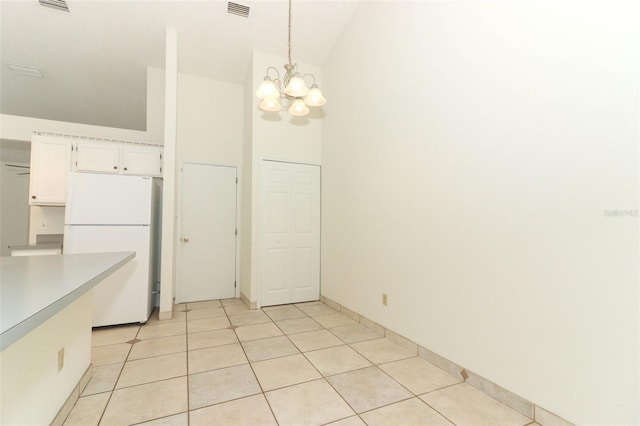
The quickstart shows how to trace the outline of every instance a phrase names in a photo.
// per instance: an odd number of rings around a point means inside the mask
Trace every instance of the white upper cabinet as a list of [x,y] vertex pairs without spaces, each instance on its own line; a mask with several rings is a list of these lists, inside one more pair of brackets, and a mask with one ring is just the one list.
[[83,172],[111,173],[116,174],[120,172],[120,148],[117,143],[101,142],[80,142],[76,144],[75,157],[73,170]]
[[122,149],[122,159],[121,163],[122,167],[122,173],[132,175],[156,176],[160,176],[162,171],[162,152],[160,148],[134,145],[124,145]]
[[31,150],[30,189],[30,195],[29,202],[33,205],[65,205],[67,187],[67,175],[71,168],[72,151],[73,147],[72,141],[61,138],[39,136],[33,138]]
[[161,176],[162,152],[162,147],[141,145],[129,143],[81,141],[75,143],[75,155],[73,163],[73,170],[79,172],[104,173],[150,176]]
[[70,171],[96,173],[120,174],[150,176],[162,176],[162,156],[163,148],[158,146],[124,142],[91,140],[45,135],[34,135],[32,139],[30,179],[30,193],[29,204],[37,205],[64,206],[66,202],[67,188],[67,175]]

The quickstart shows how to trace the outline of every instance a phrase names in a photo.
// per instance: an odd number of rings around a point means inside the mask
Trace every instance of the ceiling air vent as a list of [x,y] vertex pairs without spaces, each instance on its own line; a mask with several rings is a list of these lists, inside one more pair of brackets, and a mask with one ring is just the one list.
[[227,11],[230,14],[232,14],[246,18],[250,17],[249,16],[250,8],[247,6],[231,2],[228,2]]
[[43,6],[50,7],[55,9],[64,11],[69,12],[69,9],[67,4],[66,1],[62,0],[39,0],[39,3]]

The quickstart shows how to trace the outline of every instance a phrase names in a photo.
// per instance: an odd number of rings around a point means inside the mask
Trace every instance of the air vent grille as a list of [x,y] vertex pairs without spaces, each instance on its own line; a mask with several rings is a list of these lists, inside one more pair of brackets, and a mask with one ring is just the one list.
[[249,17],[250,7],[243,5],[231,2],[228,2],[227,11],[230,14],[232,14],[246,18],[248,18]]
[[64,11],[69,12],[69,9],[67,4],[66,1],[62,0],[39,0],[39,3],[43,6],[50,7],[55,9]]

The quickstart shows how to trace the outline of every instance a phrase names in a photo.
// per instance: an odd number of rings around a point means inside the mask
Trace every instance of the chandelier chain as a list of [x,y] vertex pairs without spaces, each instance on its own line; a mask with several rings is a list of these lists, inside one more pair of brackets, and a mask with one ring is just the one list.
[[[326,100],[317,86],[314,74],[305,74],[301,76],[297,69],[297,64],[293,64],[291,58],[292,7],[292,0],[288,0],[288,63],[284,65],[285,72],[282,78],[277,68],[270,66],[267,69],[266,75],[256,94],[261,100],[259,107],[264,111],[275,112],[279,111],[282,107],[278,99],[281,98],[286,99],[290,104],[289,113],[294,116],[306,116],[310,111],[308,107],[319,107],[325,104]],[[305,77],[310,77],[313,81],[311,88],[307,87],[304,81]],[[275,72],[275,79],[270,75],[270,71]],[[284,86],[284,93],[281,92]]]
[[292,0],[289,0],[288,5],[288,56],[289,64],[291,64],[291,13],[291,6]]

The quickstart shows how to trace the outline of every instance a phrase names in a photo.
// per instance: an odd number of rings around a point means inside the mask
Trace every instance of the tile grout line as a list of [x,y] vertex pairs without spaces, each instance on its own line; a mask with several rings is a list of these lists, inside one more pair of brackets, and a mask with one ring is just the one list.
[[[261,390],[261,394],[268,406],[273,418],[278,426],[279,424],[278,420],[268,399],[266,396],[264,389],[257,376],[254,369],[251,361],[250,361],[245,349],[237,333],[237,328],[234,328],[233,331],[240,345],[247,360],[250,369],[256,382]],[[232,323],[228,317],[230,324]],[[249,397],[246,396],[242,398]],[[225,312],[226,315],[226,309]]]
[[190,383],[189,360],[189,344],[188,321],[188,303],[185,306],[185,318],[184,322],[185,332],[185,343],[186,381],[187,404],[186,408],[187,412],[187,425],[191,424],[190,394]]
[[[406,358],[402,358],[381,363],[376,363],[367,357],[355,348],[349,343],[345,341],[331,332],[331,328],[336,328],[341,326],[328,328],[323,326],[323,330],[327,330],[329,332],[341,341],[348,347],[372,364],[369,366],[355,369],[332,375],[326,376],[316,368],[323,378],[352,410],[358,418],[366,424],[361,415],[365,413],[370,412],[399,403],[410,400],[415,398],[433,410],[444,419],[455,425],[453,421],[423,400],[416,394],[396,380],[379,367],[385,364],[403,360],[418,356],[417,354]],[[367,410],[360,413],[355,410],[333,385],[327,378],[342,374],[346,374],[354,371],[363,370],[371,367],[375,367],[387,377],[407,391],[411,396],[407,398]],[[301,351],[303,355],[311,364],[315,369],[315,365],[306,357],[306,353]],[[459,382],[455,384],[436,389],[439,390],[448,387],[460,384]],[[375,340],[376,338],[362,340],[362,341]],[[319,348],[316,351],[327,349],[328,348]],[[386,335],[383,335],[378,338],[386,338]],[[351,342],[355,344],[360,342]],[[314,351],[306,351],[310,353]],[[342,313],[339,310],[338,313]]]
[[[106,403],[98,421],[98,425],[101,423],[108,408],[114,393],[116,389],[115,389],[120,378],[133,348],[134,344],[130,344],[130,347],[124,362],[123,363],[119,373],[113,385],[113,387],[109,393],[109,397]],[[137,339],[139,333],[141,328],[139,325],[135,335],[133,339]]]
[[[303,356],[313,367],[320,375],[322,379],[326,383],[330,386],[333,390],[355,414],[362,421],[366,424],[362,418],[360,418],[359,414],[354,408],[343,396],[327,378],[308,358],[305,352],[300,351]],[[338,419],[327,423],[328,424],[338,421],[343,419]],[[343,341],[340,339],[336,335],[337,340]],[[353,416],[348,416],[344,419],[352,417]],[[307,313],[301,310],[304,313],[308,315]],[[322,348],[325,349],[327,348]]]

